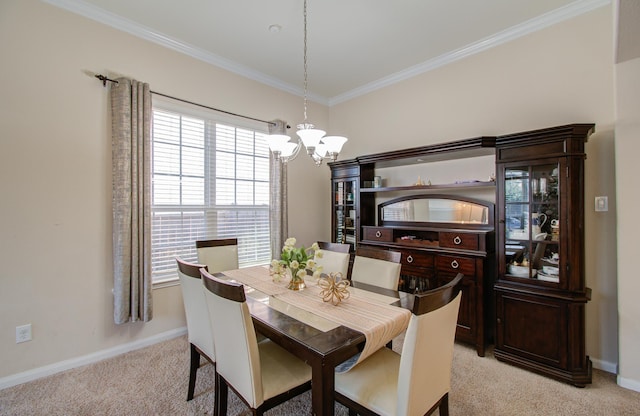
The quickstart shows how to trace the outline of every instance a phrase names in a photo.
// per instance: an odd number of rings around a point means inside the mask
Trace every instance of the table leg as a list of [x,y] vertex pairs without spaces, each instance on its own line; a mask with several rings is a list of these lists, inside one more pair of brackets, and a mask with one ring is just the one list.
[[312,366],[312,411],[314,416],[334,416],[334,394],[335,382],[334,367],[321,362]]

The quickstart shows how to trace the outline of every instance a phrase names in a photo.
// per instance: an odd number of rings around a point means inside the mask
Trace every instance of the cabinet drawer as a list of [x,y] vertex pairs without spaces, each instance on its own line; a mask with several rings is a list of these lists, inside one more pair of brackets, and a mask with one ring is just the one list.
[[436,264],[438,271],[456,273],[460,272],[464,274],[466,278],[473,278],[475,275],[475,260],[471,258],[455,256],[450,256],[442,255],[437,257]]
[[392,242],[393,238],[393,230],[388,228],[380,227],[363,227],[364,234],[363,236],[363,240],[375,241],[388,242]]
[[449,248],[456,248],[470,250],[478,250],[479,245],[478,234],[465,233],[445,232],[439,232],[439,243],[440,247]]
[[421,267],[432,268],[434,265],[434,255],[415,251],[405,250],[398,250],[394,248],[394,251],[401,251],[401,264],[404,266],[408,266]]

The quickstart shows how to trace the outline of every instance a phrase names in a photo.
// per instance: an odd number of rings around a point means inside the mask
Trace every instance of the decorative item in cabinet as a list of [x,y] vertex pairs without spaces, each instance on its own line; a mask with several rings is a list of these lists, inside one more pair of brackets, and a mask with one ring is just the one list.
[[590,299],[590,289],[585,286],[584,263],[584,145],[594,128],[594,124],[575,124],[498,137],[496,141],[498,226],[497,241],[498,278],[495,285],[496,305],[496,343],[494,354],[499,360],[579,386],[591,383],[591,362],[585,352],[585,305]]

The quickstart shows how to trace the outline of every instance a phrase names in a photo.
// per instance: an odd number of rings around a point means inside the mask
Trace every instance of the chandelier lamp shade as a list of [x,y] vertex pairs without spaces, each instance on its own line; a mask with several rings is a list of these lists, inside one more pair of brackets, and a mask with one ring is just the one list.
[[321,165],[323,159],[329,159],[335,161],[343,146],[347,142],[348,138],[341,136],[325,136],[326,132],[317,128],[307,120],[307,86],[308,82],[307,71],[307,0],[304,0],[303,14],[304,24],[304,122],[297,125],[297,134],[299,139],[291,140],[290,136],[283,134],[273,134],[266,136],[267,142],[271,151],[276,159],[285,163],[295,158],[298,154],[303,144],[306,149],[306,152],[314,161],[317,166]]

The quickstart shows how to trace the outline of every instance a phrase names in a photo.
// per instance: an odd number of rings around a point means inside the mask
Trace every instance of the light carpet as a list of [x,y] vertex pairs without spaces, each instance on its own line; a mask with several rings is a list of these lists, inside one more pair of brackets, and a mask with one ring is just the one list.
[[[188,378],[189,349],[186,335],[93,364],[67,371],[0,391],[0,415],[23,416],[30,415],[107,415],[111,416],[124,415],[213,415],[213,369],[211,365],[203,365],[198,372],[195,397],[191,402],[186,401]],[[451,415],[608,415],[640,415],[640,393],[622,388],[615,383],[615,375],[597,370],[593,371],[593,383],[584,388],[578,388],[496,361],[490,349],[485,357],[478,357],[473,347],[456,343],[452,374],[452,386],[449,399]],[[311,415],[310,393],[308,392],[270,411],[266,415]],[[243,403],[230,391],[228,416],[251,415]],[[347,416],[347,409],[336,403],[336,415]],[[394,340],[394,350],[400,350],[403,336]]]

